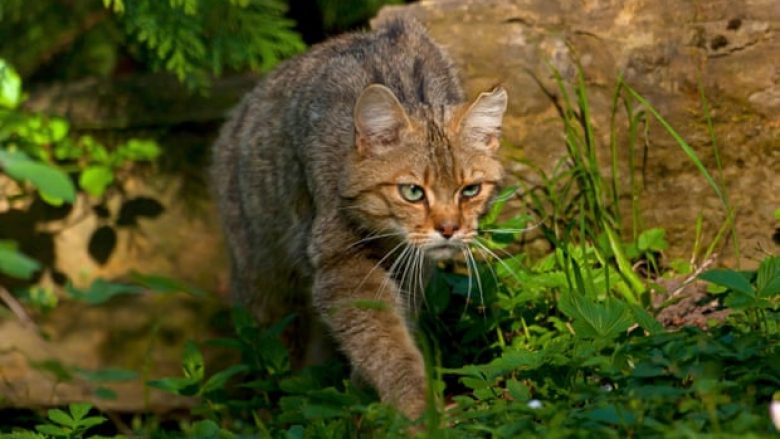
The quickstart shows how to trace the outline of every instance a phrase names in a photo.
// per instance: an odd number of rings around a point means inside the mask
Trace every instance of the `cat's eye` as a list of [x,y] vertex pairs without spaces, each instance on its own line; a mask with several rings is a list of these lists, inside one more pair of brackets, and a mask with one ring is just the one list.
[[400,194],[406,200],[410,202],[419,202],[425,198],[425,194],[424,190],[421,186],[413,184],[399,184],[398,186]]
[[474,197],[480,193],[481,189],[481,184],[472,184],[464,187],[461,191],[462,196],[465,198],[470,198]]

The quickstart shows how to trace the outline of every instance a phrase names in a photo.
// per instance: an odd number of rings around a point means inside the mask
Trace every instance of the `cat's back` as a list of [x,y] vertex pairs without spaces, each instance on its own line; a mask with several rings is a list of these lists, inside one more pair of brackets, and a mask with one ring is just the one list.
[[309,103],[330,99],[329,104],[343,102],[351,108],[364,88],[372,83],[381,83],[390,88],[404,105],[412,107],[422,104],[438,104],[462,102],[463,94],[451,60],[438,44],[432,41],[424,27],[414,20],[404,19],[395,19],[383,23],[375,31],[346,34],[316,45],[307,53],[281,64],[261,85],[258,96],[280,97],[286,99],[287,106],[293,106],[300,101]]

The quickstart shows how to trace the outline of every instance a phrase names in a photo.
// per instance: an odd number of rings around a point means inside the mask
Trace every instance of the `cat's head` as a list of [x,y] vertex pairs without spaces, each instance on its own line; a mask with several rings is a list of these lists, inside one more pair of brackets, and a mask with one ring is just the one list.
[[375,234],[394,234],[435,259],[446,259],[461,254],[463,248],[476,237],[479,217],[484,212],[497,184],[504,173],[497,156],[502,120],[507,104],[507,92],[499,87],[479,95],[473,102],[462,105],[429,106],[408,112],[389,88],[375,83],[367,87],[357,100],[354,110],[355,144],[341,177],[340,193],[345,201],[345,211],[363,227]]

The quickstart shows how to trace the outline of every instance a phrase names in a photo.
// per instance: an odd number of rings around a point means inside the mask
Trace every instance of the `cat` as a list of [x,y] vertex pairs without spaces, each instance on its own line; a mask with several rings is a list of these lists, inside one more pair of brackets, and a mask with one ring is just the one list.
[[426,271],[436,261],[459,257],[477,234],[478,218],[485,211],[504,173],[497,155],[503,115],[507,106],[507,92],[499,86],[467,103],[451,59],[416,21],[395,19],[372,31],[347,34],[316,45],[304,54],[281,63],[244,98],[223,127],[213,149],[211,176],[231,258],[231,291],[235,299],[251,309],[261,322],[270,322],[292,311],[298,314],[298,336],[306,363],[326,354],[327,339],[331,338],[348,359],[355,374],[378,390],[379,397],[410,418],[418,418],[426,407],[426,380],[423,358],[414,341],[412,320]]

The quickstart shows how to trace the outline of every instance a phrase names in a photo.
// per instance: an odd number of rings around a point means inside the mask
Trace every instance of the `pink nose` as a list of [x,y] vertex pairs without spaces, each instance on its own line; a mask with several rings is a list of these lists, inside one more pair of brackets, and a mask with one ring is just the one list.
[[458,224],[454,222],[442,222],[436,226],[436,230],[446,239],[450,239],[459,228]]

